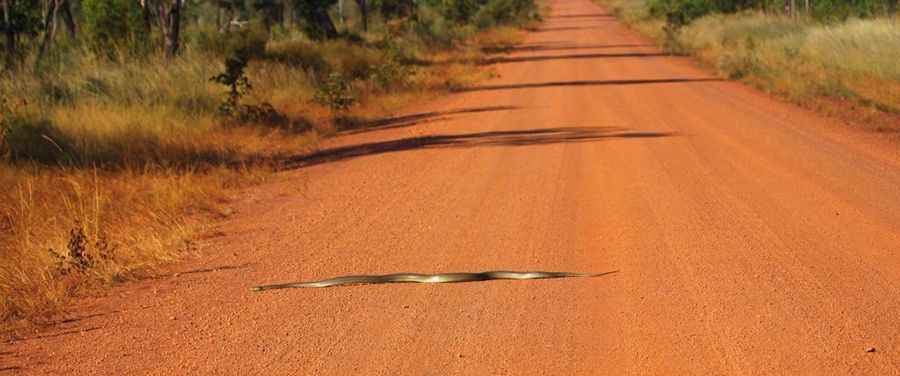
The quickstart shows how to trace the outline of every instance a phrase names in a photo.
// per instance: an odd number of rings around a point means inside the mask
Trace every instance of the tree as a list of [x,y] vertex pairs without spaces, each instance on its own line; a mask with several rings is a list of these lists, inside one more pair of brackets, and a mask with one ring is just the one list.
[[361,17],[363,24],[363,30],[368,31],[368,0],[356,0],[356,2],[360,11]]
[[155,9],[155,13],[157,17],[159,28],[163,37],[163,48],[167,57],[173,57],[179,53],[180,47],[181,21],[181,16],[184,0],[141,0],[141,4],[147,12],[149,6]]
[[[109,50],[115,47],[130,43],[134,45],[143,44],[148,37],[145,29],[143,11],[137,2],[133,0],[83,0],[82,5],[85,32],[90,38],[89,42],[96,48]],[[55,27],[50,27],[45,35],[51,37]],[[67,0],[54,0],[58,3]]]
[[22,35],[36,35],[40,29],[41,25],[40,5],[38,0],[0,0],[0,32],[3,33],[7,68],[11,69],[15,67],[21,58],[22,54],[19,48],[19,40]]
[[272,26],[277,23],[283,23],[284,17],[284,8],[279,0],[253,0],[252,6],[253,8],[262,20],[267,31],[271,30]]
[[374,0],[374,7],[379,8],[382,16],[388,19],[395,18],[405,17],[413,14],[415,6],[414,0]]
[[293,0],[297,16],[303,20],[303,29],[310,38],[315,39],[331,39],[338,35],[336,27],[328,14],[329,8],[336,4],[336,0]]

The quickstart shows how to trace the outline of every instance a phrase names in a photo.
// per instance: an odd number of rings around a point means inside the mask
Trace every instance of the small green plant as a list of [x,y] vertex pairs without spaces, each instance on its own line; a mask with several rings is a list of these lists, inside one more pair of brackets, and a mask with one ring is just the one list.
[[234,117],[240,112],[241,99],[252,90],[252,86],[245,72],[246,67],[249,61],[247,54],[244,50],[239,50],[225,59],[225,71],[209,79],[227,87],[226,98],[220,105],[219,110],[223,116]]
[[375,66],[372,70],[371,79],[379,89],[386,90],[405,87],[409,85],[409,78],[414,72],[414,68],[406,64],[410,59],[398,44],[388,41],[385,47],[385,57],[384,62]]
[[224,72],[209,79],[227,87],[226,97],[220,105],[219,110],[221,115],[239,122],[254,122],[282,123],[286,121],[285,117],[274,109],[272,105],[266,102],[256,105],[241,104],[242,100],[253,88],[245,71],[247,65],[250,59],[247,50],[240,49],[226,59],[225,64],[226,68]]
[[353,89],[349,80],[339,73],[335,72],[330,74],[317,88],[314,99],[318,103],[326,106],[334,110],[346,110],[357,102],[357,98],[353,95]]
[[380,89],[385,90],[393,88],[401,88],[409,85],[409,78],[413,72],[413,68],[406,65],[402,64],[399,58],[389,54],[384,62],[374,67],[372,70],[370,78]]

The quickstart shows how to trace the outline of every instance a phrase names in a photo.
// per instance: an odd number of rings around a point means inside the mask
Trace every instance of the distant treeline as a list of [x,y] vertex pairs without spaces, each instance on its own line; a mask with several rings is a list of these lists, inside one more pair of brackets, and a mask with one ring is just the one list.
[[670,23],[684,24],[710,13],[731,13],[746,10],[756,9],[769,13],[782,13],[793,16],[806,16],[825,21],[839,21],[854,17],[866,18],[882,15],[895,15],[898,5],[898,0],[649,0],[649,6],[651,15],[668,18]]
[[417,11],[424,7],[438,11],[443,18],[460,23],[476,23],[483,27],[515,18],[535,8],[533,0],[0,0],[0,39],[8,68],[30,53],[36,53],[39,60],[64,33],[68,36],[67,40],[101,49],[121,48],[125,46],[133,52],[161,51],[170,56],[178,54],[183,47],[184,30],[190,28],[214,28],[221,32],[256,24],[269,31],[297,28],[314,41],[339,37],[339,28],[335,23],[344,21],[344,13],[352,7],[360,31],[367,31],[372,16],[384,21],[401,18],[415,18]]

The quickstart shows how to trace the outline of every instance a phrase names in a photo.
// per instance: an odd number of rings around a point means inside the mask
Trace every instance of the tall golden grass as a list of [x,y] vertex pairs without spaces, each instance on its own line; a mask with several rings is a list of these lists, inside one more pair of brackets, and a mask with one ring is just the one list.
[[[414,41],[399,47],[418,61],[443,63],[417,66],[403,86],[386,89],[368,80],[361,71],[386,62],[385,50],[343,40],[316,44],[297,38],[269,42],[266,55],[251,62],[246,73],[254,87],[246,103],[269,103],[289,121],[275,125],[258,122],[236,124],[218,117],[217,109],[225,90],[208,79],[222,70],[221,57],[191,48],[172,61],[154,57],[135,60],[94,56],[86,51],[60,57],[68,60],[38,74],[27,67],[13,79],[0,79],[0,97],[5,101],[0,136],[0,321],[4,326],[39,322],[57,313],[68,298],[84,290],[152,273],[154,267],[193,250],[192,238],[210,217],[228,216],[227,201],[232,189],[272,178],[279,160],[299,153],[338,130],[334,119],[352,117],[363,121],[386,115],[413,101],[421,101],[445,92],[449,82],[470,82],[484,77],[485,72],[476,65],[484,45],[512,44],[522,36],[518,28],[500,27],[472,34],[444,48],[431,48]],[[310,63],[351,76],[360,101],[358,105],[340,114],[313,101],[316,84]]]
[[[794,19],[755,11],[729,15],[713,14],[699,18],[676,33],[673,47],[678,51],[695,55],[703,62],[717,69],[721,75],[746,81],[770,92],[785,96],[801,104],[811,104],[815,107],[828,106],[828,100],[837,99],[850,102],[873,111],[900,113],[900,45],[900,19],[853,19],[838,23],[824,23],[806,19]],[[649,15],[646,0],[597,0],[611,6],[625,21],[664,44],[666,37],[663,28],[664,22]]]

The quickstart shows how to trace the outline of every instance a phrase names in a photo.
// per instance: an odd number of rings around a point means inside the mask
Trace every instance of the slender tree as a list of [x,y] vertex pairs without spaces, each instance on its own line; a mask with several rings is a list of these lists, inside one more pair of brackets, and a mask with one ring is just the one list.
[[362,21],[363,25],[363,30],[367,32],[368,30],[368,0],[356,0],[356,2],[360,11]]
[[151,0],[142,0],[141,7],[148,7],[155,4],[155,13],[157,17],[159,29],[163,37],[163,48],[167,57],[173,57],[179,53],[180,49],[181,19],[184,0]]
[[38,0],[0,0],[0,31],[3,35],[5,50],[6,64],[7,68],[12,69],[17,65],[23,55],[19,48],[20,42],[20,37],[24,35],[36,35],[41,28],[41,6]]
[[17,53],[16,46],[16,39],[14,30],[12,26],[12,14],[10,0],[0,0],[2,3],[3,21],[3,33],[5,38],[6,60],[7,58],[6,65],[11,68],[15,62],[15,57]]
[[45,33],[41,44],[39,50],[37,58],[37,65],[41,62],[43,55],[53,42],[55,36],[58,23],[58,16],[63,0],[51,0],[46,9],[44,20]]

